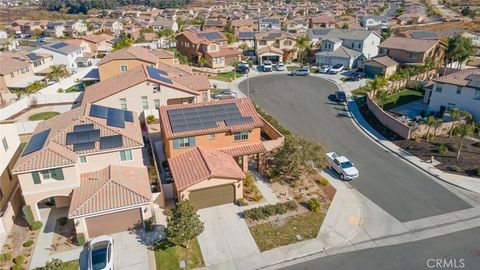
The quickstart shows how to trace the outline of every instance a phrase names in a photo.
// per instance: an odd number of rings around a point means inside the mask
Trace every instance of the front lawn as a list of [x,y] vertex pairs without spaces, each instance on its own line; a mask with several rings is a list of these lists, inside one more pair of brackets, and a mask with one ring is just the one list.
[[299,66],[286,66],[287,71],[292,71],[296,70],[300,68]]
[[363,87],[361,87],[356,89],[352,91],[352,95],[356,97],[366,96],[368,92],[369,88],[365,86]]
[[210,78],[210,79],[222,81],[229,82],[231,82],[233,79],[242,77],[243,75],[244,74],[239,74],[233,71],[229,71],[227,72],[219,73],[216,75]]
[[155,245],[155,253],[156,269],[161,270],[176,270],[180,268],[179,262],[184,259],[186,263],[186,269],[191,269],[205,266],[204,263],[200,248],[197,239],[194,239],[190,244],[188,249],[172,244],[166,240],[161,241],[160,243]]
[[78,270],[80,266],[79,265],[79,260],[72,260],[74,261],[63,262],[62,265],[62,270]]
[[266,251],[281,246],[288,245],[299,241],[296,237],[298,233],[304,240],[308,239],[312,239],[316,237],[319,231],[324,218],[324,213],[306,212],[295,216],[287,217],[284,222],[273,221],[257,225],[250,227],[250,231],[260,251]]
[[383,104],[383,109],[385,110],[389,110],[394,108],[423,98],[424,94],[423,92],[412,90],[407,89],[396,93],[392,95],[387,97],[385,101],[379,105],[381,106]]
[[34,114],[28,117],[30,118],[27,118],[31,121],[46,120],[54,117],[60,114],[61,113],[55,112],[42,112],[40,113]]

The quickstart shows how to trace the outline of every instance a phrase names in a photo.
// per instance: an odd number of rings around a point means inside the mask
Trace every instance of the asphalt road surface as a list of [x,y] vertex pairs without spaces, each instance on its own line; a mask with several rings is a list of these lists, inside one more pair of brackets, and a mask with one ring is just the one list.
[[[357,179],[350,184],[375,203],[402,222],[437,215],[472,207],[464,201],[427,176],[397,158],[371,141],[354,126],[344,106],[333,101],[332,97],[337,88],[332,82],[316,77],[294,77],[281,74],[266,76],[250,78],[250,97],[267,112],[279,120],[285,127],[298,134],[318,140],[326,146],[327,150],[337,151],[351,159],[359,170],[361,176]],[[247,84],[245,79],[238,87],[246,94]]]
[[480,244],[477,237],[471,237],[480,235],[480,228],[474,228],[420,241],[411,242],[403,244],[368,249],[324,257],[286,267],[281,269],[298,270],[321,270],[325,269],[346,270],[371,269],[404,270],[409,269],[414,270],[431,269],[455,269],[476,270],[480,269]]

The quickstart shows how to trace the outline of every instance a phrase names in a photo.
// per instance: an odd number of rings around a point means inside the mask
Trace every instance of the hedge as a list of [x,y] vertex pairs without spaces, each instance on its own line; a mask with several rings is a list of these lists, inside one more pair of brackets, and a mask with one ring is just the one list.
[[295,201],[289,201],[285,203],[280,202],[275,204],[274,204],[262,206],[256,208],[248,209],[243,212],[245,218],[251,219],[254,220],[262,220],[274,215],[279,215],[284,214],[288,211],[292,211],[297,209],[298,205]]

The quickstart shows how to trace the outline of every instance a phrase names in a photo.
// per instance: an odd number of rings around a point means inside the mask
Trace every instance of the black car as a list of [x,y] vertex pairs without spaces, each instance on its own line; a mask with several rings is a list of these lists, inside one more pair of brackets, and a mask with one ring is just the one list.
[[245,74],[249,73],[250,70],[249,69],[247,66],[238,66],[235,71],[237,73],[241,74]]
[[367,77],[367,74],[362,72],[355,72],[349,77],[354,81],[358,81]]
[[339,102],[345,102],[346,100],[346,95],[344,91],[340,91],[336,92],[336,101]]

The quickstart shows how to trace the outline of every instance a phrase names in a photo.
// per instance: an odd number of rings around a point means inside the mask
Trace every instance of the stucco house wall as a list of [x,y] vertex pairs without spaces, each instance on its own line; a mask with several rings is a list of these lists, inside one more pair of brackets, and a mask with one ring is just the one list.
[[[440,111],[441,106],[445,106],[446,110],[450,107],[457,107],[462,110],[470,112],[476,119],[480,119],[480,89],[475,89],[467,87],[457,87],[456,85],[435,83],[431,94],[428,110],[431,111],[436,112]],[[458,89],[460,92],[456,93]]]

